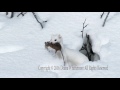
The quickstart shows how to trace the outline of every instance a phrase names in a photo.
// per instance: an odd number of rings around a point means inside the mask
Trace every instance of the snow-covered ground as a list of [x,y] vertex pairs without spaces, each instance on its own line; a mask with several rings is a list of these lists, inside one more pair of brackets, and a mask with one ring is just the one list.
[[[0,13],[0,77],[10,77],[31,78],[29,77],[36,78],[67,78],[65,77],[72,78],[111,78],[116,78],[120,77],[120,41],[119,43],[120,37],[120,26],[119,28],[120,22],[120,13],[118,12],[111,12],[105,27],[102,27],[103,22],[105,17],[103,17],[103,19],[99,19],[102,12],[39,12],[38,14],[41,19],[44,20],[48,20],[48,21],[45,25],[45,29],[41,29],[40,25],[38,24],[32,14],[33,13],[28,13],[23,17],[15,17],[12,19],[10,19],[3,14],[5,13]],[[81,35],[82,35],[81,31],[83,26],[82,26],[85,19],[87,20],[85,24],[89,24],[87,28],[86,27],[85,32],[89,33],[94,41],[93,42],[94,50],[95,52],[100,54],[101,60],[93,62],[87,62],[81,65],[81,69],[77,70],[72,70],[71,68],[65,67],[61,69],[62,64],[63,66],[63,60],[59,59],[50,53],[45,49],[44,42],[48,41],[51,39],[51,35],[54,34],[61,34],[63,38],[64,44],[66,47],[77,50],[81,47],[83,42],[82,39]],[[108,67],[108,70],[100,70],[94,69],[99,66],[100,67]],[[43,68],[49,70],[42,70],[41,71],[42,67],[47,67],[49,68]],[[84,69],[82,69],[88,66],[88,70]],[[95,67],[93,68],[90,67]],[[55,70],[52,69],[57,69]]]

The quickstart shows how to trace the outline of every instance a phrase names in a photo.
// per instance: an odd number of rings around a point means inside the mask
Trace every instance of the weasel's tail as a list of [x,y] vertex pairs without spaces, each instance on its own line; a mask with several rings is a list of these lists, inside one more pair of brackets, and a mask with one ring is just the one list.
[[62,58],[63,56],[64,65],[65,67],[65,62],[63,52],[62,54],[62,50],[61,49]]

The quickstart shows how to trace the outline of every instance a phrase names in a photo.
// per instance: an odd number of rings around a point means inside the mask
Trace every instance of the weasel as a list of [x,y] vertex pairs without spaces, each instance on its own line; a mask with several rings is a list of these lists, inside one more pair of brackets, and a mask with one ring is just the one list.
[[[62,49],[61,45],[58,43],[53,44],[49,42],[45,42],[45,47],[47,50],[49,46],[50,47],[54,49],[55,49],[55,53],[57,53],[57,51],[61,51],[61,53],[64,61],[64,57],[61,49]],[[64,62],[64,67],[65,65],[65,60]]]

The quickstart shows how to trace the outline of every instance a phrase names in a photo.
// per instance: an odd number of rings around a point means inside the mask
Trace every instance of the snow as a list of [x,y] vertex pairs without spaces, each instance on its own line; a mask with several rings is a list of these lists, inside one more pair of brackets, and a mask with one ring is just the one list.
[[[111,12],[105,27],[102,27],[103,21],[105,17],[105,16],[101,19],[100,20],[100,16],[102,12],[37,12],[37,14],[41,20],[48,20],[48,21],[45,26],[42,30],[40,24],[37,23],[35,18],[33,17],[32,13],[28,13],[23,17],[15,17],[11,19],[10,18],[5,16],[4,12],[3,12],[1,13],[0,14],[0,77],[14,77],[27,78],[31,77],[36,78],[67,78],[65,77],[72,78],[110,78],[119,78],[120,76],[120,56],[119,58],[120,52],[120,41],[119,43],[120,37],[119,38],[120,32],[120,13],[118,12]],[[61,34],[63,38],[63,42],[65,46],[71,49],[78,51],[80,47],[81,48],[83,43],[81,29],[82,31],[82,26],[85,19],[86,19],[86,24],[89,24],[87,28],[84,31],[84,37],[86,33],[90,34],[91,37],[93,41],[93,51],[99,54],[101,58],[101,60],[93,62],[87,62],[79,66],[84,68],[84,67],[88,66],[93,67],[108,67],[108,70],[90,70],[90,68],[87,70],[71,70],[69,66],[69,68],[65,67],[63,67],[63,60],[58,58],[54,55],[46,50],[44,44],[44,42],[48,41],[51,39],[51,35],[54,34]],[[43,69],[45,70],[40,70],[39,67],[49,67],[54,69],[49,70]]]

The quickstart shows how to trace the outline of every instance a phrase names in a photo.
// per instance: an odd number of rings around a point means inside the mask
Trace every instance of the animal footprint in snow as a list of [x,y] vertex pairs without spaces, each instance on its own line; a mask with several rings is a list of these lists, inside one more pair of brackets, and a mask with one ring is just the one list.
[[5,53],[18,51],[23,49],[23,47],[19,46],[0,46],[0,53]]

